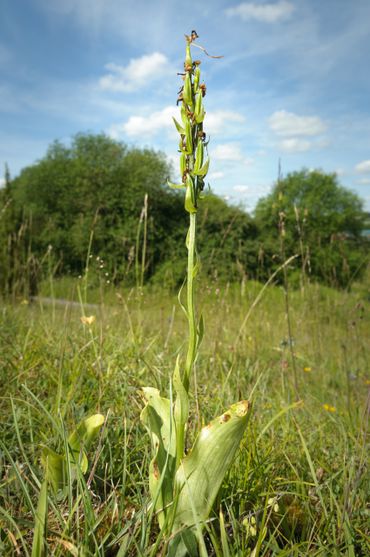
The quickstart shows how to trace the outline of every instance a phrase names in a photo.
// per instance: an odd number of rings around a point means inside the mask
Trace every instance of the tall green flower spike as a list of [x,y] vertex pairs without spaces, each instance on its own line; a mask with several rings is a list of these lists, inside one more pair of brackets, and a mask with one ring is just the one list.
[[160,528],[168,542],[168,557],[198,557],[200,548],[204,548],[202,529],[210,514],[222,482],[233,460],[248,422],[250,406],[248,401],[238,402],[200,431],[190,453],[185,452],[187,426],[189,414],[189,389],[195,361],[204,330],[202,317],[197,321],[194,297],[194,281],[198,268],[196,250],[196,219],[198,207],[201,200],[209,165],[206,136],[203,126],[205,115],[203,101],[207,87],[201,82],[200,61],[192,61],[191,46],[199,35],[194,31],[186,38],[186,51],[183,76],[184,82],[179,94],[181,124],[174,118],[174,123],[180,137],[179,142],[181,184],[168,183],[170,187],[185,189],[185,209],[189,214],[190,223],[186,241],[188,256],[186,285],[187,295],[185,310],[188,320],[188,346],[185,361],[181,366],[180,358],[177,359],[172,381],[174,400],[162,397],[157,389],[148,387],[143,389],[145,405],[140,418],[150,434],[153,456],[149,469],[149,488],[152,500],[152,509],[156,514]]

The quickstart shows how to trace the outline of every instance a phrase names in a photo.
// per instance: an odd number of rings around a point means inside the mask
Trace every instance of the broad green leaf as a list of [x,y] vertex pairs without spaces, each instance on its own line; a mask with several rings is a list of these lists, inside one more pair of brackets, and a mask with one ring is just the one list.
[[231,463],[238,448],[248,421],[250,405],[248,401],[242,401],[233,405],[224,413],[201,430],[190,453],[182,461],[177,471],[175,481],[175,489],[178,494],[176,512],[173,529],[176,530],[204,522],[208,517],[225,475]]
[[36,511],[34,533],[32,548],[32,557],[44,557],[46,554],[45,542],[46,532],[47,515],[48,511],[48,502],[47,491],[48,481],[46,476],[41,486],[38,503]]
[[175,425],[171,409],[171,404],[169,400],[160,396],[159,390],[148,387],[143,389],[144,397],[146,401],[146,405],[141,413],[141,420],[148,430],[151,438],[152,446],[154,455],[149,468],[149,487],[155,510],[158,511],[158,517],[160,528],[164,525],[167,513],[172,511],[173,493],[173,485],[175,473],[176,459],[176,434]]
[[92,441],[98,436],[100,429],[103,424],[105,420],[104,416],[101,414],[96,414],[83,420],[71,434],[68,439],[68,443],[73,451],[79,451],[82,445],[83,445],[85,449],[88,449]]
[[[97,436],[105,418],[100,414],[96,414],[82,421],[71,434],[68,439],[68,445],[71,450],[70,469],[74,479],[76,470],[75,466],[78,465],[82,473],[86,474],[88,467],[88,462],[85,449],[88,449],[91,443]],[[55,492],[65,487],[67,479],[67,470],[68,462],[65,454],[60,455],[47,447],[43,447],[42,451],[41,460],[48,474],[48,478]]]
[[68,438],[68,445],[72,450],[77,464],[77,461],[83,474],[87,472],[88,466],[88,461],[84,449],[88,449],[92,441],[98,436],[100,429],[103,424],[105,419],[103,415],[97,414],[87,418],[81,422]]
[[66,474],[66,465],[67,465],[65,457],[55,452],[51,449],[47,447],[43,447],[41,457],[41,461],[44,467],[45,471],[45,477],[47,477],[54,491],[57,492],[58,490],[63,488],[66,484],[67,475]]
[[195,533],[190,529],[186,529],[181,532],[173,538],[169,544],[168,549],[167,557],[197,557],[199,556],[197,539]]

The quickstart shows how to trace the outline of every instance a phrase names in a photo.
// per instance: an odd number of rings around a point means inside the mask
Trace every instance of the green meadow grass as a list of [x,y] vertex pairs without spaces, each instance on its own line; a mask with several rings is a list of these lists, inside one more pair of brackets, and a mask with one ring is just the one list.
[[[253,396],[252,416],[238,456],[226,478],[206,530],[206,545],[209,556],[364,556],[369,554],[369,477],[367,467],[369,400],[369,297],[363,285],[349,294],[314,285],[290,292],[290,316],[293,337],[289,339],[283,289],[277,286],[267,286],[260,301],[250,310],[263,286],[254,282],[224,286],[198,283],[198,299],[207,326],[196,367],[191,412],[191,435],[235,401]],[[50,494],[46,541],[50,555],[95,556],[154,556],[163,554],[159,528],[149,509],[148,467],[151,456],[147,435],[139,420],[142,403],[139,388],[151,384],[166,393],[179,349],[184,357],[188,325],[175,296],[161,290],[115,291],[107,286],[88,293],[87,306],[80,305],[75,280],[43,287],[45,296],[56,296],[46,302],[2,304],[0,322],[0,441],[0,555],[31,555],[37,503],[44,472],[39,460],[43,444],[62,452],[69,433],[82,418],[101,411],[107,418],[100,437],[89,453],[89,473],[70,482],[64,494]],[[57,303],[60,297],[76,300],[74,305]],[[92,324],[81,322],[82,315],[96,317]],[[295,365],[298,382],[298,394],[294,390],[293,374]]]

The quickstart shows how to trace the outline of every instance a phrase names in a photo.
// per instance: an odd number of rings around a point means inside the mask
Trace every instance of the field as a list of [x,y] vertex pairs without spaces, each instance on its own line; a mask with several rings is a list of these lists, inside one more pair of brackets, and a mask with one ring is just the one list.
[[[315,285],[289,291],[288,301],[281,286],[270,285],[261,293],[263,285],[253,282],[223,286],[200,279],[197,285],[198,305],[204,316],[205,334],[197,363],[191,402],[190,437],[194,437],[198,429],[238,400],[251,398],[253,406],[248,428],[234,462],[226,478],[204,532],[209,556],[364,556],[370,554],[367,457],[369,401],[369,298],[364,285],[355,285],[350,294]],[[39,459],[42,445],[61,453],[68,434],[80,420],[99,411],[107,417],[100,435],[90,448],[88,473],[70,481],[65,492],[49,493],[46,539],[49,554],[80,556],[146,556],[165,555],[163,541],[149,504],[148,477],[151,443],[139,419],[143,405],[140,389],[144,386],[158,387],[166,395],[178,352],[184,356],[188,325],[174,294],[158,290],[87,291],[87,298],[77,296],[76,281],[62,287],[57,283],[45,294],[50,299],[31,303],[25,300],[2,305],[0,328],[1,404],[0,501],[0,555],[31,555],[37,504],[44,471]],[[75,300],[74,305],[57,301],[62,296]]]

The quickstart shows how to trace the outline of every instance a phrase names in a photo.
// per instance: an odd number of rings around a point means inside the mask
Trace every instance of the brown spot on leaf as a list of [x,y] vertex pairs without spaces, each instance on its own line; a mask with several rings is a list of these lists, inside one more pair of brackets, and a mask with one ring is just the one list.
[[154,461],[153,464],[153,473],[156,480],[158,480],[160,476],[160,474],[158,466],[157,461]]
[[225,423],[229,421],[231,417],[231,414],[227,412],[223,414],[220,418],[220,423]]

